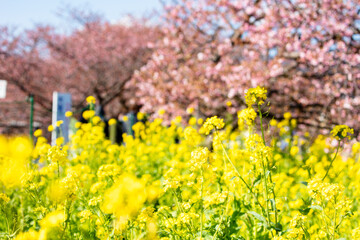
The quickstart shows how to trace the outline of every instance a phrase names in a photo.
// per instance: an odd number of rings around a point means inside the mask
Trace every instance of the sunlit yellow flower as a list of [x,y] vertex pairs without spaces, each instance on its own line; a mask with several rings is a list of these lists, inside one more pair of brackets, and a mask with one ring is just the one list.
[[22,232],[17,235],[15,239],[16,240],[38,240],[40,239],[39,232],[36,231],[31,229],[32,230],[30,230],[26,232]]
[[158,115],[161,116],[163,116],[165,114],[165,110],[163,109],[159,109],[158,111]]
[[352,239],[360,239],[360,227],[358,227],[354,229],[352,231]]
[[180,116],[179,116],[175,117],[176,118],[172,121],[174,124],[178,124],[181,123],[182,119],[182,117]]
[[277,126],[277,122],[278,124],[277,120],[273,119],[271,119],[269,123],[271,126]]
[[95,97],[91,96],[89,96],[86,98],[86,102],[90,104],[95,104],[96,100]]
[[204,124],[203,127],[205,130],[205,134],[207,135],[214,129],[215,129],[219,130],[223,128],[225,124],[224,123],[223,119],[216,117],[218,116],[214,116],[212,117],[207,119]]
[[290,150],[290,154],[291,156],[295,156],[297,153],[298,155],[299,149],[297,146],[292,146]]
[[38,137],[42,136],[42,130],[41,129],[37,129],[34,133],[35,138],[36,137]]
[[239,126],[243,124],[245,122],[248,126],[252,126],[253,125],[255,120],[257,116],[257,114],[253,108],[248,108],[241,110],[238,114],[239,122]]
[[145,115],[144,113],[140,112],[138,112],[137,115],[137,119],[140,121],[144,119]]
[[267,90],[264,88],[257,86],[259,87],[253,88],[251,88],[246,91],[245,98],[246,103],[250,108],[253,104],[257,104],[262,105],[267,98]]
[[63,120],[60,120],[56,122],[56,126],[59,127],[63,124]]
[[5,201],[3,202],[7,203],[11,200],[10,199],[6,194],[2,193],[0,193],[0,200]]
[[352,152],[354,153],[358,153],[360,150],[360,142],[357,142],[353,144],[352,148]]
[[192,107],[188,107],[190,108],[187,108],[186,112],[189,114],[192,114],[194,112],[194,108]]
[[40,225],[43,227],[47,228],[56,227],[61,227],[61,225],[65,220],[65,216],[64,211],[55,211],[46,215],[46,217],[40,221]]
[[117,124],[117,120],[113,118],[111,118],[108,122],[108,123],[110,126],[113,125]]
[[116,183],[105,193],[102,208],[105,213],[114,213],[118,217],[128,217],[132,216],[139,211],[142,206],[146,200],[146,196],[145,187],[141,181],[135,177],[127,174],[120,177]]
[[78,216],[80,217],[80,222],[83,223],[88,220],[90,220],[90,217],[93,215],[91,211],[89,210],[84,210],[80,212],[79,212]]
[[341,140],[347,137],[349,139],[351,139],[351,135],[354,134],[354,129],[347,127],[349,126],[343,125],[338,125],[334,127],[331,132],[332,136],[336,138],[337,140]]
[[75,128],[77,128],[77,129],[81,127],[82,123],[80,122],[76,122],[75,124]]
[[284,113],[283,117],[284,115],[284,119],[291,119],[292,115],[290,112],[285,112],[287,113]]
[[54,128],[53,125],[49,125],[48,127],[48,131],[51,132],[55,129]]
[[84,119],[88,120],[93,117],[95,116],[95,111],[91,110],[87,110],[85,111],[84,111],[82,115]]
[[90,199],[88,203],[89,206],[95,206],[102,202],[102,198],[100,195],[99,197],[95,197]]
[[68,112],[65,112],[65,115],[66,117],[70,117],[74,114],[70,111],[66,111]]
[[47,154],[49,159],[53,162],[58,163],[61,165],[63,165],[67,160],[67,152],[59,146],[57,145],[58,146],[53,146],[49,149]]
[[191,169],[194,170],[198,169],[202,167],[207,163],[209,157],[210,151],[209,152],[208,148],[205,147],[203,148],[198,148],[195,150],[191,152]]
[[64,137],[60,137],[56,139],[56,144],[57,146],[61,146],[64,142]]
[[[234,121],[226,112],[228,125],[224,125],[224,120],[215,116],[204,121],[187,114],[188,124],[178,116],[169,124],[169,119],[157,118],[149,121],[138,112],[138,119],[143,119],[132,126],[134,135],[123,133],[123,144],[112,143],[105,134],[105,125],[92,109],[87,112],[88,123],[76,123],[76,131],[69,136],[69,143],[63,144],[63,137],[58,138],[52,147],[46,138],[35,132],[38,136],[35,147],[31,138],[0,136],[0,227],[3,231],[0,236],[20,240],[83,239],[91,238],[102,239],[118,238],[149,239],[219,239],[235,237],[282,240],[299,239],[360,239],[358,221],[360,214],[358,207],[360,172],[360,143],[354,143],[351,151],[344,151],[334,148],[332,139],[322,135],[303,137],[290,113],[286,113],[281,121],[265,119],[264,130],[255,127],[257,112],[253,105],[238,113],[242,123],[253,124],[247,131],[233,127]],[[259,104],[266,99],[266,90],[260,88],[251,90],[247,97],[252,104]],[[353,130],[341,124],[330,134],[341,139],[349,137]],[[109,125],[117,124],[115,119],[109,119]],[[18,222],[19,217],[26,220]],[[212,132],[211,136],[203,136]]]
[[188,124],[191,126],[192,126],[196,125],[197,121],[198,120],[194,117],[190,117]]
[[100,123],[101,122],[101,118],[98,116],[94,116],[92,119],[92,123],[96,125]]

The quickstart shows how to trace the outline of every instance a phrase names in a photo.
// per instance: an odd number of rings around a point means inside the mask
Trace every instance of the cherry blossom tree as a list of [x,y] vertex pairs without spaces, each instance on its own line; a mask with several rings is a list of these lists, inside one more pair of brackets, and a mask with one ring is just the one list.
[[46,55],[46,44],[40,36],[45,32],[50,30],[46,27],[39,27],[33,30],[27,30],[18,34],[6,27],[0,27],[0,79],[4,79],[8,81],[8,92],[6,98],[1,100],[0,109],[1,114],[0,121],[2,127],[19,128],[16,130],[10,130],[10,132],[18,133],[20,132],[24,133],[28,126],[29,118],[29,112],[30,106],[25,100],[31,93],[36,101],[35,108],[36,113],[34,121],[39,123],[44,122],[50,123],[51,119],[51,108],[52,104],[51,100],[52,92],[60,86],[61,73],[62,71],[56,63]]
[[125,87],[126,83],[130,81],[135,70],[144,65],[150,56],[152,50],[148,45],[160,36],[157,27],[149,24],[148,25],[146,20],[142,21],[132,19],[130,23],[124,24],[111,24],[98,19],[91,21],[87,19],[81,21],[77,16],[77,20],[82,23],[81,29],[74,31],[70,36],[54,34],[48,34],[46,39],[52,59],[58,62],[66,71],[62,80],[64,88],[73,93],[76,106],[82,103],[86,96],[93,95],[97,98],[98,104],[102,106],[109,115],[116,117],[120,113],[124,113],[139,108],[137,104],[133,99],[135,87]]
[[[134,77],[132,83],[138,86],[138,101],[142,103],[144,111],[155,112],[154,106],[165,109],[171,116],[185,114],[186,107],[194,107],[200,116],[224,115],[225,109],[233,113],[244,106],[244,92],[247,88],[260,85],[266,87],[271,102],[270,117],[281,118],[283,113],[289,110],[301,125],[322,128],[330,128],[332,124],[346,123],[353,127],[360,128],[360,97],[359,93],[360,79],[360,9],[359,2],[354,0],[345,1],[267,0],[178,0],[164,3],[165,14],[163,31],[165,36],[155,44],[155,49],[150,60]],[[228,100],[233,104],[230,108],[225,104]]]
[[[133,20],[126,24],[112,24],[100,18],[90,18],[77,15],[76,20],[82,25],[68,34],[59,33],[53,28],[49,26],[43,26],[17,33],[5,27],[0,27],[0,79],[7,79],[11,92],[0,106],[2,114],[0,123],[9,122],[15,119],[18,121],[28,119],[29,112],[26,102],[19,108],[11,111],[11,104],[5,104],[25,101],[26,96],[30,94],[34,95],[35,101],[35,121],[41,123],[43,127],[50,123],[53,91],[68,92],[72,93],[74,110],[80,110],[84,105],[84,99],[90,95],[94,95],[99,103],[105,110],[107,117],[116,117],[120,114],[139,108],[133,97],[135,88],[130,86],[125,88],[126,82],[130,81],[135,70],[140,68],[150,56],[152,50],[149,46],[151,42],[158,38],[160,33],[157,26],[148,24],[143,20]],[[15,116],[9,112],[18,112]]]

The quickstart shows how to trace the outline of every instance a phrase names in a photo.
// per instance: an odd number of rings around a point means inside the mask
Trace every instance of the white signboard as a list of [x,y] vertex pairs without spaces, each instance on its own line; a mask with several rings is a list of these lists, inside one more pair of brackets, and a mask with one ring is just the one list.
[[[71,111],[71,94],[67,93],[65,93],[53,92],[53,97],[52,118],[52,125],[53,125],[55,129],[52,133],[52,145],[55,145],[55,142],[58,137],[64,137],[65,143],[69,141],[69,129],[70,119],[64,116],[67,111]],[[63,123],[59,126],[61,127],[56,127],[56,123],[59,121],[63,121]]]
[[4,98],[6,97],[6,93],[7,81],[5,80],[0,80],[0,99]]

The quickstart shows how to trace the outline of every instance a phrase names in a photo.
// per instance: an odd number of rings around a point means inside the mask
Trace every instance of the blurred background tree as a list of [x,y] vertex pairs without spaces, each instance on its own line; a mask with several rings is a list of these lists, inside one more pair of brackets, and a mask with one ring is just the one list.
[[[230,0],[203,0],[195,1],[180,0],[176,1],[163,1],[165,11],[163,32],[165,36],[157,42],[151,60],[135,76],[132,83],[138,86],[138,100],[146,111],[156,112],[155,106],[165,109],[172,116],[184,114],[188,106],[193,106],[200,116],[223,115],[227,111],[235,112],[244,107],[244,90],[258,85],[267,87],[271,103],[270,116],[281,120],[283,112],[290,111],[302,126],[312,126],[318,128],[330,128],[333,124],[345,123],[356,128],[360,127],[360,14],[360,6],[358,1],[314,1],[244,0],[240,1]],[[230,100],[231,107],[225,105]]]
[[[60,33],[50,26],[41,26],[16,34],[6,27],[0,27],[0,79],[8,79],[10,89],[17,89],[18,94],[11,94],[13,99],[22,98],[31,93],[35,95],[36,120],[43,125],[49,122],[52,91],[66,91],[73,94],[74,110],[80,109],[86,96],[94,95],[104,110],[107,118],[139,110],[155,115],[159,109],[164,109],[168,119],[178,115],[186,116],[186,108],[193,107],[197,116],[204,117],[229,113],[234,114],[244,107],[244,90],[258,85],[267,87],[271,106],[268,114],[270,118],[283,119],[283,113],[289,111],[301,126],[327,130],[336,124],[344,123],[356,129],[360,128],[360,6],[358,1],[248,0],[179,0],[175,1],[163,0],[162,19],[150,22],[146,19],[131,19],[125,23],[113,24],[96,14],[69,8],[68,17],[78,26],[68,34]],[[1,122],[7,121],[8,117],[2,113]],[[26,111],[21,111],[18,116],[26,117]],[[1,103],[2,112],[6,112]]]
[[[84,107],[84,101],[87,96],[92,95],[96,97],[98,105],[102,108],[108,118],[116,117],[120,114],[138,110],[140,106],[134,101],[135,87],[126,85],[131,79],[134,71],[144,65],[149,58],[152,51],[151,43],[160,37],[158,26],[148,23],[148,19],[140,19],[130,18],[126,24],[112,24],[95,14],[71,9],[68,14],[79,26],[69,34],[58,33],[55,29],[49,26],[39,26],[34,29],[24,31],[17,34],[5,27],[0,29],[0,79],[6,79],[9,83],[9,93],[6,101],[23,102],[28,94],[33,94],[35,99],[35,121],[44,128],[51,123],[52,91],[68,92],[72,94],[73,108],[79,111]],[[9,122],[9,118],[16,119],[20,125],[25,127],[28,116],[27,104],[25,103],[16,107],[4,104],[0,105],[1,111],[8,114],[2,114],[0,121],[4,123]]]

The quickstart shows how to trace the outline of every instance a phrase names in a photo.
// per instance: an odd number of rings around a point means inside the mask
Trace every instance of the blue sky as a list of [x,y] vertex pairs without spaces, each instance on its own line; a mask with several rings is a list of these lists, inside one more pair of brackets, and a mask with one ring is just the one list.
[[144,14],[150,14],[154,10],[161,10],[161,5],[159,0],[71,0],[0,0],[0,25],[5,25],[18,28],[19,29],[30,28],[37,24],[50,24],[65,29],[68,22],[64,19],[60,18],[57,13],[62,8],[67,6],[85,8],[101,14],[109,21],[116,21],[123,18],[127,14],[131,14],[137,16],[141,16]]

